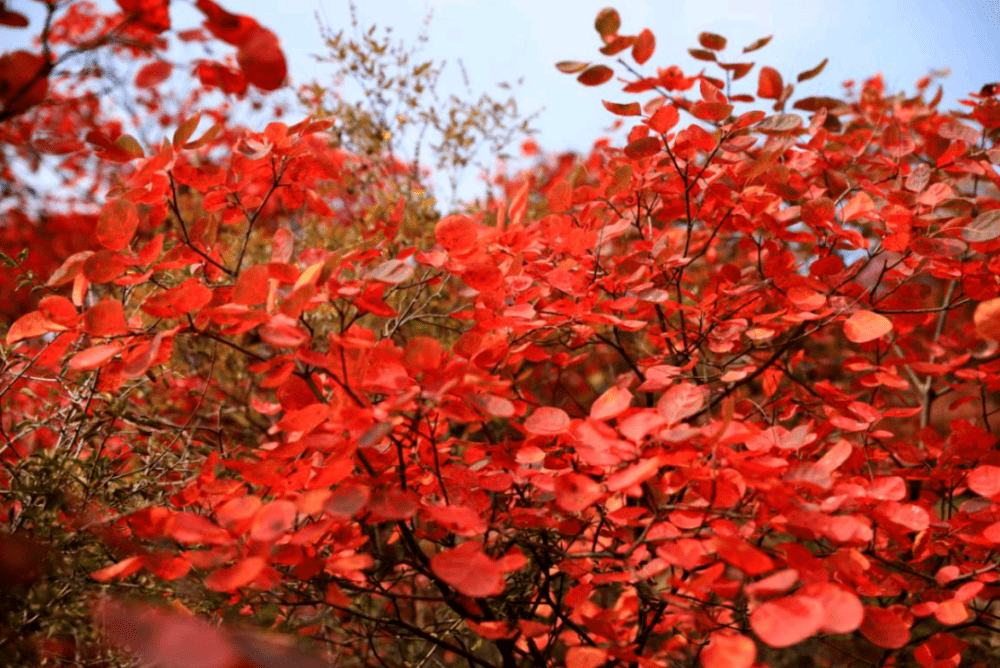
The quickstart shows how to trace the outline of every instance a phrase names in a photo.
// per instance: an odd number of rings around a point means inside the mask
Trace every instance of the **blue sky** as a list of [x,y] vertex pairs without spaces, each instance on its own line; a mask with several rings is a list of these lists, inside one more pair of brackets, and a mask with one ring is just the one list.
[[[526,112],[542,110],[534,125],[541,148],[550,151],[585,150],[613,119],[599,100],[631,101],[611,83],[587,89],[553,67],[558,60],[602,60],[593,21],[598,10],[610,4],[622,14],[622,32],[635,34],[647,26],[657,35],[657,49],[646,70],[677,64],[687,73],[698,72],[704,64],[711,75],[719,72],[714,66],[692,59],[685,50],[695,45],[698,32],[708,30],[729,38],[728,61],[745,60],[739,49],[768,33],[775,37],[767,47],[750,55],[757,63],[775,66],[787,81],[828,57],[830,61],[821,76],[798,85],[794,96],[842,94],[841,82],[882,72],[889,91],[912,91],[914,82],[932,69],[951,68],[951,75],[943,80],[945,108],[954,108],[956,99],[1000,78],[1000,0],[882,0],[864,1],[824,0],[625,0],[614,3],[594,0],[358,0],[358,15],[362,25],[392,26],[394,36],[412,43],[429,9],[434,11],[424,58],[449,62],[451,76],[444,77],[445,92],[463,92],[456,62],[461,58],[475,92],[501,92],[494,85],[501,81],[525,81],[516,91],[519,107]],[[249,14],[280,35],[295,83],[330,82],[327,66],[316,63],[312,55],[325,53],[315,17],[317,10],[334,29],[350,26],[348,0],[219,0],[230,11]],[[175,28],[193,27],[201,20],[192,3],[174,0],[172,12]],[[8,8],[36,13],[38,5],[31,0],[8,0]],[[754,92],[756,71],[743,80],[746,92]],[[12,33],[4,30],[0,41]]]
[[[662,0],[609,2],[605,0],[362,0],[357,6],[362,25],[392,26],[396,35],[407,40],[415,36],[428,9],[433,11],[427,55],[437,61],[462,59],[475,88],[490,90],[495,82],[525,78],[516,98],[525,111],[545,107],[536,124],[543,148],[557,150],[586,147],[612,118],[599,103],[601,99],[628,101],[611,83],[589,89],[553,68],[556,60],[602,60],[593,20],[600,8],[614,5],[623,17],[622,33],[634,33],[648,26],[657,36],[657,50],[646,69],[676,64],[687,72],[698,72],[704,64],[713,75],[719,69],[691,58],[685,49],[696,45],[696,35],[705,29],[728,37],[731,60],[742,60],[741,47],[766,34],[775,35],[769,46],[750,55],[760,64],[775,66],[787,81],[827,57],[831,59],[821,76],[797,86],[796,95],[841,94],[844,79],[860,80],[881,71],[890,92],[913,89],[914,82],[932,69],[951,68],[951,76],[943,80],[946,102],[950,103],[985,84],[1000,79],[1000,0],[875,0],[870,2],[826,0]],[[334,27],[350,25],[347,0],[286,0],[282,2],[250,0],[229,5],[229,9],[248,13],[278,32],[291,62],[291,73],[298,81],[322,76],[322,68],[312,63],[311,54],[324,51],[313,16],[318,8]],[[754,86],[756,71],[743,82]]]

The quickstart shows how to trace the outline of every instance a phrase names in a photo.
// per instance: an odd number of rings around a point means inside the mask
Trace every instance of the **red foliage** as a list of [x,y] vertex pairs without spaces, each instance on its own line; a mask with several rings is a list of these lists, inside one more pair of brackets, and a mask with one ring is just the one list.
[[[20,431],[20,421],[85,405],[82,416],[105,409],[118,435],[111,444],[80,441],[81,453],[115,447],[124,463],[154,447],[198,452],[200,469],[175,477],[156,505],[63,513],[68,526],[96,528],[115,557],[90,576],[103,584],[144,572],[200,590],[220,611],[275,609],[288,628],[329,641],[345,665],[401,665],[421,658],[398,646],[417,642],[443,663],[514,666],[689,665],[749,667],[778,650],[822,638],[827,661],[871,651],[952,667],[976,629],[992,630],[1000,524],[1000,458],[994,429],[1000,384],[1000,178],[995,99],[972,95],[967,113],[943,113],[922,96],[886,98],[879,78],[868,80],[857,99],[809,98],[791,104],[812,116],[736,109],[754,99],[727,86],[750,70],[721,63],[726,38],[703,32],[696,58],[719,64],[726,81],[669,68],[647,78],[625,67],[623,93],[651,93],[649,100],[604,104],[617,117],[640,116],[622,148],[600,141],[587,156],[539,160],[523,174],[496,176],[494,199],[439,219],[425,241],[396,237],[401,212],[358,193],[351,176],[367,163],[336,148],[329,121],[272,122],[261,130],[220,126],[192,142],[198,116],[167,117],[173,136],[145,148],[98,106],[49,83],[47,61],[24,51],[5,55],[0,92],[5,161],[28,161],[61,126],[91,146],[72,146],[66,167],[92,179],[93,202],[72,240],[45,240],[46,215],[24,214],[20,231],[3,230],[13,276],[37,275],[41,299],[12,302],[1,387],[6,464],[59,445],[69,429]],[[155,666],[181,665],[188,650],[204,665],[278,665],[297,656],[258,637],[162,610],[103,602],[95,612],[112,638]],[[253,19],[198,0],[209,34],[235,47],[238,67],[199,61],[192,70],[202,83],[241,96],[249,83],[266,92],[283,85],[287,69],[276,36]],[[171,29],[167,2],[119,2],[125,17],[93,17],[69,9],[54,33],[70,43],[93,28],[105,35],[134,29],[152,51],[134,81],[154,93],[172,72],[159,39]],[[618,12],[603,10],[595,23],[605,53],[630,51],[639,66],[654,55],[654,34],[622,35]],[[353,228],[360,242],[336,249],[306,244],[306,223],[325,229]],[[754,91],[781,110],[795,90],[764,66]],[[15,554],[0,565],[5,581],[34,580],[14,573],[37,546],[21,537],[0,539]],[[616,75],[611,66],[560,62],[585,85],[603,85]],[[19,243],[44,258],[32,266],[17,257]]]

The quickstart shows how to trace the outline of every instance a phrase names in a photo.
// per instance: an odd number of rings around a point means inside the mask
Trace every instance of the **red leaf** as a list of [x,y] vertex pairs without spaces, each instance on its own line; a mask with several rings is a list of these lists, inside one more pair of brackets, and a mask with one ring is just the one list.
[[866,343],[877,339],[892,331],[892,323],[887,317],[866,310],[856,312],[844,322],[844,332],[849,341],[856,343]]
[[442,218],[435,225],[435,239],[450,255],[457,256],[466,255],[477,248],[478,236],[477,227],[468,217],[459,215],[450,215]]
[[700,389],[688,382],[682,382],[672,387],[660,397],[657,403],[657,411],[666,418],[670,426],[698,412],[704,404],[704,394]]
[[83,320],[83,331],[92,336],[120,336],[128,333],[128,327],[121,302],[110,299],[105,299],[91,307],[85,312]]
[[284,500],[276,500],[264,505],[255,516],[248,536],[253,540],[261,542],[272,542],[281,536],[294,526],[296,514],[296,507],[292,501]]
[[475,509],[467,506],[453,505],[445,506],[432,506],[427,509],[427,513],[433,521],[449,532],[460,536],[469,537],[481,536],[487,529],[487,522]]
[[898,649],[903,647],[910,641],[910,631],[908,626],[902,618],[891,610],[866,606],[864,619],[860,627],[861,634],[877,647],[888,649]]
[[249,306],[261,304],[267,300],[269,275],[267,267],[260,265],[254,265],[241,272],[233,288],[232,299],[234,303]]
[[491,559],[482,553],[480,546],[476,541],[467,541],[453,549],[441,551],[431,558],[431,568],[435,575],[462,594],[475,598],[480,598],[499,595],[504,591],[504,579],[500,563]]
[[613,77],[613,70],[607,66],[601,65],[595,65],[582,72],[576,79],[581,83],[588,86],[594,86],[603,84]]
[[263,504],[258,496],[250,495],[244,496],[231,499],[219,507],[216,511],[216,521],[222,526],[228,529],[232,528],[239,523],[246,522],[255,516]]
[[727,44],[727,39],[720,35],[708,32],[703,32],[698,35],[698,41],[704,48],[716,51],[720,51],[725,49]]
[[565,664],[566,668],[598,668],[607,662],[607,650],[598,647],[580,646],[572,646],[566,653]]
[[969,612],[964,602],[955,599],[951,599],[943,602],[935,609],[934,614],[935,618],[942,624],[947,625],[954,625],[964,623],[968,618]]
[[237,61],[247,81],[263,91],[273,91],[281,86],[287,75],[287,65],[277,37],[272,31],[264,28],[258,28],[246,39],[237,52]]
[[761,550],[749,544],[742,538],[720,536],[716,539],[717,543],[716,551],[720,558],[732,566],[739,569],[751,577],[759,575],[774,569],[775,565],[772,559]]
[[665,134],[679,122],[679,114],[676,108],[671,105],[663,105],[653,113],[653,114],[646,122],[652,130],[660,134]]
[[223,592],[231,592],[248,585],[256,579],[263,570],[266,563],[264,558],[254,556],[237,561],[233,566],[216,570],[205,578],[204,583],[206,588],[212,591]]
[[766,99],[778,99],[783,92],[784,88],[781,75],[773,68],[765,66],[760,69],[757,96]]
[[479,292],[491,292],[497,290],[502,286],[504,278],[502,273],[494,260],[488,259],[484,259],[467,266],[461,275],[468,286]]
[[22,316],[12,324],[7,333],[6,340],[7,345],[11,345],[25,339],[36,338],[53,331],[61,331],[67,329],[49,320],[41,311],[32,311]]
[[588,67],[591,63],[580,61],[561,61],[556,63],[556,66],[561,72],[569,74],[575,74],[582,71]]
[[733,110],[733,106],[729,104],[702,102],[704,101],[699,101],[694,104],[691,109],[691,114],[697,118],[712,122],[716,122],[721,121],[729,117]]
[[826,633],[839,634],[851,633],[859,628],[865,615],[864,607],[857,595],[841,586],[827,582],[810,584],[802,588],[800,593],[815,599],[821,603],[825,613],[824,621],[821,630]]
[[641,115],[641,108],[638,102],[626,103],[615,103],[602,100],[603,106],[609,111],[614,114],[622,116],[636,116]]
[[324,509],[332,518],[340,520],[347,520],[352,518],[364,508],[370,497],[370,492],[367,487],[352,483],[346,483],[339,486],[324,503]]
[[863,191],[857,193],[846,203],[841,212],[842,219],[846,222],[853,220],[875,209],[875,205],[870,195]]
[[743,48],[742,52],[745,53],[751,52],[759,49],[766,45],[774,36],[766,36],[755,41],[751,44]]
[[576,473],[570,473],[556,478],[555,487],[556,503],[563,510],[567,512],[578,512],[584,510],[600,498],[603,494],[600,485],[588,476]]
[[614,492],[632,487],[641,483],[657,474],[660,467],[659,460],[655,457],[642,460],[622,470],[617,472],[608,478],[605,484],[609,492]]
[[595,28],[602,38],[606,38],[617,34],[621,24],[620,16],[616,10],[612,8],[605,8],[600,11],[595,20]]
[[524,427],[528,433],[536,435],[554,435],[565,432],[570,424],[570,418],[564,411],[558,408],[542,406],[536,409],[524,422]]
[[44,101],[48,91],[48,81],[49,65],[42,55],[33,54],[27,51],[21,50],[7,53],[0,57],[0,102],[3,106],[3,114],[8,117],[20,114]]
[[638,36],[632,48],[632,55],[634,60],[639,64],[644,64],[652,55],[655,49],[655,35],[648,29],[644,29]]
[[632,142],[627,145],[624,150],[625,155],[633,160],[637,160],[657,155],[662,149],[662,140],[658,137],[644,137]]
[[397,285],[403,283],[411,278],[413,274],[413,266],[405,261],[397,259],[391,259],[383,262],[371,269],[368,274],[369,279],[392,285]]
[[29,24],[28,19],[23,15],[17,12],[11,11],[0,5],[0,25],[4,25],[15,28],[27,27]]
[[828,62],[828,58],[824,58],[816,67],[802,72],[797,75],[797,82],[801,82],[815,77],[822,71]]
[[981,465],[970,471],[967,478],[966,483],[969,489],[981,496],[989,498],[1000,494],[1000,467],[992,465]]
[[197,0],[196,7],[206,15],[205,27],[217,38],[234,46],[241,46],[259,26],[256,20],[248,16],[231,14],[211,0]]
[[717,632],[711,635],[708,645],[704,649],[701,655],[701,663],[704,668],[751,668],[754,664],[756,657],[756,647],[752,639],[740,634],[725,634]]
[[996,341],[1000,341],[1000,298],[996,298],[979,303],[976,308],[973,317],[976,333],[982,338]]
[[229,533],[218,526],[206,517],[189,512],[179,512],[174,515],[172,524],[170,528],[170,537],[183,544],[193,544],[226,545],[232,543],[232,538]]
[[528,192],[531,182],[526,180],[518,189],[512,198],[509,206],[508,213],[509,218],[512,225],[519,225],[523,219],[527,209],[527,200]]
[[171,75],[173,68],[173,64],[165,61],[158,60],[144,66],[137,72],[135,79],[135,86],[142,88],[151,88],[165,81]]
[[128,577],[141,569],[144,565],[144,558],[141,556],[131,556],[107,567],[91,573],[91,578],[99,582],[109,582],[114,579]]
[[772,600],[759,605],[750,616],[750,625],[756,635],[767,645],[778,648],[788,647],[804,640],[818,632],[825,622],[826,617],[824,609],[820,602],[812,598],[803,596],[792,596]]
[[108,201],[102,208],[98,221],[96,232],[97,241],[110,250],[121,250],[126,248],[134,236],[138,226],[138,215],[134,205],[123,198]]
[[592,403],[590,413],[590,417],[596,420],[607,420],[616,417],[628,409],[634,396],[627,390],[613,385]]
[[82,351],[71,357],[67,364],[68,368],[75,371],[85,371],[92,370],[101,366],[110,360],[121,351],[122,345],[116,341],[111,343],[93,346]]
[[410,371],[416,373],[429,371],[439,367],[442,359],[442,348],[436,339],[426,336],[417,336],[407,342],[403,355],[403,364]]

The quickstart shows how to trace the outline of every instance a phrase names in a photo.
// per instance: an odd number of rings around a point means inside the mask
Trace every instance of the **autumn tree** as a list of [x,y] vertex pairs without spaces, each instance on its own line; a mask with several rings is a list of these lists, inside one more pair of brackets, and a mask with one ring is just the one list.
[[[92,608],[109,638],[154,665],[282,665],[293,660],[287,637],[307,638],[335,665],[630,666],[778,667],[808,658],[827,666],[986,665],[997,624],[1000,464],[994,432],[1000,328],[1000,106],[993,85],[967,97],[960,112],[942,112],[926,78],[912,96],[888,96],[877,75],[842,97],[799,97],[778,70],[729,57],[725,37],[703,32],[690,55],[719,68],[718,76],[647,66],[656,52],[653,32],[625,33],[618,13],[608,8],[596,17],[602,63],[565,61],[556,66],[586,85],[623,84],[604,108],[631,126],[624,147],[600,139],[586,155],[542,156],[526,171],[494,174],[492,195],[438,217],[422,191],[420,163],[395,152],[389,103],[342,104],[319,86],[301,92],[315,115],[287,124],[220,129],[192,142],[198,116],[179,117],[170,138],[150,144],[108,135],[87,156],[99,206],[90,246],[34,272],[42,298],[7,330],[3,378],[4,510],[19,561],[1,570],[32,595],[47,581],[28,567],[50,542],[92,537],[89,577],[114,594]],[[343,33],[330,39],[333,56],[377,92],[393,79],[406,106],[429,69],[365,33],[353,40]],[[223,71],[269,87],[256,68],[279,62],[266,31],[201,0],[210,33],[234,45],[267,43],[255,62],[236,54],[241,70],[197,66],[202,83],[242,95]],[[463,149],[462,130],[509,140],[507,120],[448,123],[437,107],[414,116]],[[29,489],[46,469],[66,491],[51,502]],[[47,92],[6,122],[31,123]],[[819,75],[826,61],[798,74],[796,83]],[[284,641],[259,635],[261,627],[288,634]]]

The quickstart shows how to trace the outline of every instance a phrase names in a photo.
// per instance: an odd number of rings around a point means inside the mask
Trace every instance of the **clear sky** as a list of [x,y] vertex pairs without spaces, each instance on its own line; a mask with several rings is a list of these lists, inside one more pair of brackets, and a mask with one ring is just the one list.
[[[411,43],[429,10],[433,11],[425,59],[449,62],[453,76],[444,80],[460,95],[463,89],[455,65],[461,58],[476,92],[498,92],[494,84],[524,78],[515,96],[522,111],[542,110],[535,124],[539,144],[547,151],[585,150],[613,119],[599,100],[630,101],[612,82],[596,88],[586,88],[553,67],[558,60],[602,61],[593,21],[600,8],[610,5],[620,10],[624,34],[636,34],[646,26],[656,34],[657,49],[646,70],[677,64],[687,73],[696,73],[704,66],[709,74],[718,75],[716,66],[691,59],[685,49],[695,46],[698,32],[708,30],[729,38],[728,61],[753,60],[776,67],[787,81],[828,57],[829,63],[821,76],[798,85],[794,96],[842,94],[841,82],[851,78],[860,81],[880,71],[890,92],[913,91],[913,83],[932,69],[951,68],[951,76],[944,80],[944,108],[954,108],[957,99],[987,83],[1000,80],[1000,0],[621,0],[617,3],[599,0],[357,0],[361,25],[392,26],[394,35]],[[329,70],[311,57],[325,52],[315,17],[318,11],[333,28],[349,27],[349,0],[217,0],[225,9],[253,16],[280,36],[294,83],[329,82]],[[194,27],[201,19],[192,2],[173,0],[172,13],[176,28]],[[775,37],[766,48],[743,57],[740,48],[769,33]],[[7,0],[8,8],[36,14],[38,5],[32,0]],[[755,92],[756,70],[744,80],[745,92]],[[2,31],[1,43],[11,32]]]

